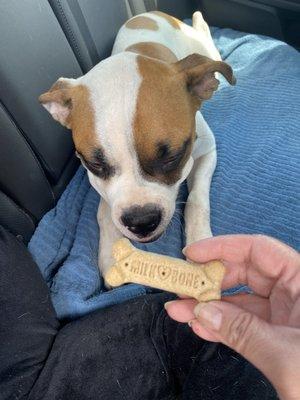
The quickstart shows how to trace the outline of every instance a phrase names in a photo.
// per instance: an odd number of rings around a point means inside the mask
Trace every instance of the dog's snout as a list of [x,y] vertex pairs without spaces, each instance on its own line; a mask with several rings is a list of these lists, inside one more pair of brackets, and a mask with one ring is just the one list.
[[156,205],[148,204],[144,206],[133,206],[124,211],[121,217],[122,222],[131,232],[140,237],[145,237],[147,236],[156,229],[161,221],[162,213],[160,209]]

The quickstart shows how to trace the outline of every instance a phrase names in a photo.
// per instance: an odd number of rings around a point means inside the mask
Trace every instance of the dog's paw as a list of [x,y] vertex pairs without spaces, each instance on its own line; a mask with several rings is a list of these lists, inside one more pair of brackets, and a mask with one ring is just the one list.
[[106,289],[110,290],[113,288],[106,282],[105,277],[105,276],[110,267],[112,266],[114,261],[110,253],[103,252],[101,250],[98,261],[98,265],[100,272],[100,273],[103,278]]
[[107,290],[111,290],[114,288],[106,282],[105,278],[103,278],[104,280],[104,285]]

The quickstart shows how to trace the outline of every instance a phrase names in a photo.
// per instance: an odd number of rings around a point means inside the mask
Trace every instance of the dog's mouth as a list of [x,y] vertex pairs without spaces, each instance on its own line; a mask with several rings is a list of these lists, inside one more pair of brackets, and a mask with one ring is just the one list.
[[157,240],[162,236],[165,231],[165,229],[156,233],[154,232],[151,233],[153,234],[146,236],[145,236],[134,234],[125,228],[127,230],[121,229],[120,228],[121,233],[127,238],[135,242],[144,243],[149,243],[153,242]]
[[157,240],[162,236],[163,232],[162,232],[160,233],[159,233],[150,237],[135,237],[137,238],[132,240],[142,243],[149,243],[153,242]]

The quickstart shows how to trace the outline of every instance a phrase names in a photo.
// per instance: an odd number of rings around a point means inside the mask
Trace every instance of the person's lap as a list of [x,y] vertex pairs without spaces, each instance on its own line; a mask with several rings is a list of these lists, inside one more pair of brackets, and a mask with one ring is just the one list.
[[52,306],[48,289],[38,269],[25,247],[16,239],[0,227],[0,303],[2,312],[0,318],[0,389],[1,399],[21,398],[50,400],[61,399],[102,399],[181,399],[185,400],[198,399],[214,399],[273,400],[277,397],[267,380],[253,367],[238,355],[226,347],[202,341],[194,335],[187,324],[179,324],[168,317],[162,305],[174,296],[166,293],[158,293],[142,296],[118,305],[97,311],[75,321],[59,325]]

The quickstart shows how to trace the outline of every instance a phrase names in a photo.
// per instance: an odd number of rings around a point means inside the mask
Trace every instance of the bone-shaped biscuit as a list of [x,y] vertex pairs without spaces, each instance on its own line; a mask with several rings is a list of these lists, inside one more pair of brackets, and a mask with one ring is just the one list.
[[207,301],[221,298],[221,285],[225,270],[224,265],[218,261],[214,261],[204,264],[194,264],[175,258],[156,254],[139,250],[132,246],[128,239],[124,238],[114,243],[113,250],[113,256],[116,262],[107,272],[105,276],[106,282],[113,287],[126,283],[132,282],[154,287],[171,292],[190,296],[195,298],[199,301]]

